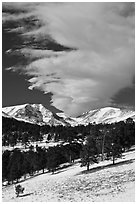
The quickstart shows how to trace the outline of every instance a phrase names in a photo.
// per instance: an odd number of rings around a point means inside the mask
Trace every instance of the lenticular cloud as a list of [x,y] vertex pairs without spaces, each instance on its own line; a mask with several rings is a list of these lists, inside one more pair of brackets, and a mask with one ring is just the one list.
[[[27,14],[23,13],[16,15],[16,22],[29,16],[35,16],[41,23],[34,26],[32,30],[27,30],[25,24],[22,25],[22,38],[26,39],[30,39],[30,43],[26,43],[25,48],[20,48],[19,52],[32,59],[27,66],[13,67],[14,71],[21,70],[30,77],[29,82],[30,84],[29,89],[39,89],[46,93],[50,92],[53,94],[52,99],[52,105],[64,111],[70,115],[77,115],[87,110],[107,105],[111,105],[113,96],[122,89],[131,86],[134,73],[134,3],[47,3],[41,3],[35,4],[29,3]],[[57,50],[54,46],[46,48],[48,39],[54,39],[55,43],[71,49]],[[4,15],[4,22],[10,21],[9,20],[8,16]],[[35,46],[31,42],[32,37],[36,41]],[[18,30],[12,30],[11,28],[10,32],[18,32]],[[13,21],[15,21],[15,13],[12,17]],[[13,2],[11,7],[17,6]],[[23,7],[26,9],[25,2]],[[44,39],[41,43],[40,39]]]

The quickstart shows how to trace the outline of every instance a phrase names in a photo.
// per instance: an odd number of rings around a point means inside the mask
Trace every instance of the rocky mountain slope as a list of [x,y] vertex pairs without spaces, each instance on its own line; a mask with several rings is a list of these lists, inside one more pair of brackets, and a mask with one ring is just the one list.
[[2,108],[2,116],[7,117],[12,117],[18,120],[19,120],[36,124],[43,125],[45,124],[57,126],[57,125],[61,125],[66,126],[64,125],[69,125],[73,126],[81,124],[86,125],[90,123],[112,123],[116,122],[123,121],[130,117],[134,119],[135,119],[135,112],[131,110],[126,109],[122,109],[110,107],[101,108],[101,109],[92,110],[81,115],[75,118],[67,116],[65,113],[53,113],[47,109],[41,104],[22,104],[24,105],[20,105],[7,107]]
[[22,105],[12,106],[3,108],[2,110],[2,114],[5,118],[5,115],[11,117],[15,118],[15,119],[36,124],[43,125],[45,124],[57,126],[55,125],[68,125],[67,122],[58,116],[57,116],[47,109],[41,104],[24,104]]
[[112,123],[116,122],[123,121],[130,117],[134,119],[135,117],[135,112],[131,110],[126,109],[122,109],[110,107],[106,107],[104,108],[99,109],[88,111],[90,112],[83,113],[81,116],[77,117],[77,119],[78,123],[83,124],[93,123],[95,122],[96,124],[101,123]]

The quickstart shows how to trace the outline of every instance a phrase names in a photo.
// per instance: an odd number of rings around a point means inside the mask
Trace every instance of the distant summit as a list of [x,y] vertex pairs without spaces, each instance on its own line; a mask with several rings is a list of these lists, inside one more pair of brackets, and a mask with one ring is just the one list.
[[62,125],[65,126],[74,126],[82,124],[82,125],[86,125],[90,123],[97,123],[95,124],[104,123],[112,123],[126,120],[128,118],[132,118],[134,121],[135,117],[135,112],[131,110],[125,109],[115,108],[111,107],[107,107],[89,111],[75,118],[67,116],[65,113],[54,113],[47,109],[41,104],[22,104],[24,105],[19,105],[7,107],[2,108],[2,116],[5,117],[10,117],[14,118],[18,120],[27,122],[40,125],[44,125],[46,124],[52,126]]
[[64,119],[58,116],[57,118],[55,113],[53,113],[47,109],[41,104],[24,104],[22,105],[18,105],[14,106],[6,107],[2,109],[4,118],[5,116],[5,114],[18,120],[20,120],[31,123],[40,125],[44,125],[44,124],[56,126],[59,125],[64,125],[62,126],[69,125],[66,121],[62,120]]
[[95,109],[97,110],[92,110],[88,112],[82,114],[81,116],[77,117],[78,124],[79,123],[85,125],[85,124],[92,123],[97,123],[95,124],[104,123],[113,123],[126,120],[126,119],[130,117],[130,118],[135,119],[135,112],[131,110],[125,109],[116,108],[110,107],[104,107],[106,108]]

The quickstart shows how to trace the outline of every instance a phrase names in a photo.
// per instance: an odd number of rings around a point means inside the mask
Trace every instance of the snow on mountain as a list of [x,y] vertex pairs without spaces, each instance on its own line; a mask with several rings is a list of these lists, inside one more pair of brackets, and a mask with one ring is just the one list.
[[4,112],[2,110],[2,116],[5,117],[9,118],[10,116]]
[[58,119],[55,118],[53,113],[47,109],[41,104],[23,104],[25,105],[21,105],[6,107],[2,109],[4,114],[5,114],[18,120],[22,120],[23,121],[32,123],[42,125],[46,124],[51,125],[55,125],[53,126],[60,125],[66,125],[66,124],[65,120],[63,123],[62,118],[60,121],[58,116]]
[[101,109],[92,110],[88,112],[84,113],[80,116],[76,118],[71,117],[67,116],[64,112],[58,113],[53,113],[47,109],[41,104],[23,104],[25,105],[21,105],[6,107],[2,109],[3,113],[2,113],[4,117],[12,117],[18,120],[22,120],[23,121],[41,125],[47,124],[56,126],[59,125],[64,125],[62,126],[68,125],[75,126],[81,124],[86,125],[90,123],[94,123],[95,122],[96,124],[101,123],[112,123],[116,122],[123,121],[130,117],[134,119],[135,119],[135,112],[131,110],[126,109],[122,109],[110,107],[101,108]]
[[8,115],[14,117],[14,115],[16,112],[17,111],[20,109],[26,107],[24,106],[28,104],[22,104],[24,105],[19,105],[7,107],[2,108],[2,111]]
[[98,109],[87,112],[78,117],[77,120],[79,124],[84,124],[84,125],[89,123],[93,123],[94,122],[98,124],[99,123],[112,123],[116,122],[123,121],[130,117],[134,119],[135,115],[135,112],[131,110],[115,108],[111,107],[106,107],[104,108]]
[[75,126],[77,123],[76,118],[70,117],[65,114],[66,113],[60,112],[62,113],[56,113],[56,115],[57,115],[61,118],[62,118],[69,124],[71,124],[71,126]]

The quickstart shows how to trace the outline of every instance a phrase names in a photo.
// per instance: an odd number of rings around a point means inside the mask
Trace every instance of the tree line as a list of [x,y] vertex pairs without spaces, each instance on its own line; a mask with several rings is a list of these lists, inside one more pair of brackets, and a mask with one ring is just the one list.
[[[91,163],[102,161],[106,159],[112,159],[114,165],[115,161],[118,157],[121,157],[123,152],[130,147],[135,144],[135,124],[133,120],[130,119],[125,122],[121,122],[113,124],[109,124],[103,125],[104,124],[94,125],[88,125],[85,129],[82,127],[78,127],[80,133],[75,135],[77,137],[73,137],[74,132],[69,132],[69,142],[52,147],[47,148],[36,146],[35,150],[33,146],[29,146],[29,150],[25,151],[21,151],[20,149],[15,148],[14,150],[10,151],[7,150],[3,152],[2,157],[2,175],[3,181],[6,180],[10,183],[16,180],[18,181],[22,176],[26,176],[27,174],[32,175],[36,172],[43,169],[43,174],[45,169],[50,170],[48,171],[54,172],[58,168],[60,164],[67,162],[72,162],[76,159],[81,158],[81,166],[86,165],[88,170]],[[82,138],[80,144],[79,140],[74,142],[73,139],[74,138],[76,139],[78,137]],[[87,134],[82,134],[82,131]],[[56,127],[54,127],[54,132]],[[74,128],[75,131],[78,130]]]
[[72,162],[76,159],[80,157],[80,152],[82,147],[81,144],[76,143],[72,143],[70,144],[62,145],[58,145],[53,147],[49,147],[47,150],[44,146],[43,148],[38,146],[38,144],[35,149],[34,146],[31,145],[28,151],[21,151],[20,149],[16,148],[15,149],[11,151],[7,150],[3,152],[2,157],[2,177],[3,181],[8,181],[8,183],[13,183],[14,180],[18,181],[23,175],[25,179],[27,174],[31,176],[33,176],[37,171],[42,170],[44,174],[44,170],[46,169],[52,172],[53,173],[59,165],[68,162]]
[[20,143],[26,147],[31,142],[39,141],[43,141],[43,137],[47,136],[47,141],[54,140],[52,141],[59,142],[57,141],[69,142],[79,140],[84,140],[85,137],[91,133],[91,130],[94,131],[94,135],[99,138],[101,134],[104,134],[100,131],[104,131],[105,128],[109,129],[113,129],[113,131],[117,132],[118,135],[126,135],[126,137],[130,138],[128,142],[127,140],[127,146],[130,142],[134,142],[135,122],[131,119],[130,121],[114,123],[115,124],[89,124],[85,126],[83,125],[79,125],[74,127],[68,126],[52,126],[46,125],[40,126],[36,124],[34,124],[26,123],[22,121],[18,121],[12,118],[7,118],[3,117],[2,120],[2,145],[5,146],[15,146],[19,143]]

